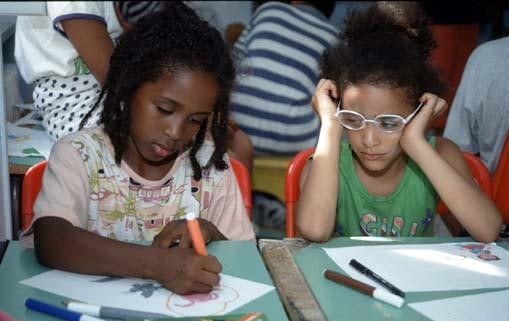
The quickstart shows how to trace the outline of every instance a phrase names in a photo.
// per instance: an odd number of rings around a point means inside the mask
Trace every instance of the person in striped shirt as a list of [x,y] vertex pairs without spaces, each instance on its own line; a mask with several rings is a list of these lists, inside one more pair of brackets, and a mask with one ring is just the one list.
[[335,1],[319,1],[315,2],[291,1],[290,4],[279,2],[267,2],[257,8],[248,24],[233,47],[239,63],[239,74],[232,95],[232,113],[241,130],[250,136],[256,155],[265,154],[291,155],[301,150],[316,145],[320,121],[309,104],[318,80],[318,60],[323,50],[330,47],[335,43],[338,30],[327,21],[334,8]]

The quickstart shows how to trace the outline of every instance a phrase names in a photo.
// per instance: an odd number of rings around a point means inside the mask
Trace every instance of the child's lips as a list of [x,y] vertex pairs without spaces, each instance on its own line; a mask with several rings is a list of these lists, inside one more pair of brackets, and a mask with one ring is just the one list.
[[365,159],[370,160],[377,160],[382,158],[385,154],[381,153],[361,153],[363,154]]
[[176,151],[172,148],[165,145],[157,144],[157,143],[152,145],[155,153],[159,156],[164,158]]

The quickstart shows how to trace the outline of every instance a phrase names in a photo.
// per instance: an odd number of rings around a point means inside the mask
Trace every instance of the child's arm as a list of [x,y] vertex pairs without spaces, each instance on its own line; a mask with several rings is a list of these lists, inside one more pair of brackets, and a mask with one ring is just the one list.
[[335,105],[330,96],[338,98],[336,86],[331,80],[321,79],[312,100],[313,106],[321,119],[321,125],[318,142],[313,159],[308,165],[301,176],[301,193],[297,204],[296,221],[298,231],[307,239],[314,241],[325,241],[329,239],[334,228],[336,217],[336,209],[338,190],[338,165],[340,153],[340,145],[343,128],[335,117]]
[[[154,237],[152,244],[152,246],[163,248],[168,248],[173,243],[178,242],[180,247],[187,248],[192,247],[192,242],[187,223],[185,219],[175,220],[168,223],[159,234]],[[218,229],[214,224],[207,220],[198,218],[200,229],[205,243],[218,240],[228,240]]]
[[34,224],[35,229],[34,234],[35,248],[37,259],[41,264],[54,268],[80,273],[106,275],[125,277],[135,277],[155,279],[165,287],[179,294],[185,294],[193,292],[210,292],[213,286],[219,283],[219,273],[222,267],[215,257],[197,255],[194,250],[176,247],[170,248],[161,248],[138,245],[106,238],[74,226],[66,220],[56,217],[41,217]]
[[102,22],[89,19],[68,19],[61,22],[62,27],[68,38],[86,65],[102,87],[104,85],[109,67],[109,62],[114,48],[113,43],[108,33],[106,25]]
[[422,96],[421,100],[426,102],[421,111],[405,129],[401,140],[401,144],[406,153],[420,166],[440,196],[452,213],[460,223],[470,234],[474,238],[483,242],[491,242],[497,238],[501,225],[501,215],[493,203],[477,186],[459,148],[449,140],[437,137],[436,150],[425,139],[424,132],[429,121],[445,109],[447,105],[445,101],[434,95],[426,93]]

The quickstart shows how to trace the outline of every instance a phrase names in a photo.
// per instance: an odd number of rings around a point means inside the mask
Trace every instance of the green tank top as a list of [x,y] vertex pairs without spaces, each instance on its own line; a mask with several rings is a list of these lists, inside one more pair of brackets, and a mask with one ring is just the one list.
[[[424,173],[414,161],[409,158],[402,178],[394,192],[387,196],[374,196],[366,191],[355,171],[351,146],[348,141],[343,140],[341,145],[340,170],[340,186],[338,198],[336,232],[343,236],[432,236],[435,211],[438,200],[438,196],[434,188]],[[435,144],[435,137],[430,137],[429,142],[434,148]]]

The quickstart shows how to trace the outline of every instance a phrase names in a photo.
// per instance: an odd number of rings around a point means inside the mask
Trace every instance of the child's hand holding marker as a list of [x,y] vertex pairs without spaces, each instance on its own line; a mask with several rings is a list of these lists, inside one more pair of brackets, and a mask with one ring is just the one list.
[[165,287],[178,294],[184,295],[194,293],[206,293],[211,291],[215,285],[219,284],[220,279],[219,274],[222,270],[222,266],[215,256],[209,255],[200,255],[194,249],[175,246],[171,248],[159,248],[153,247],[154,253],[152,263],[149,264],[154,270],[150,272],[150,278],[155,279]]
[[[187,294],[195,292],[207,292],[211,291],[213,286],[218,284],[220,279],[219,277],[222,267],[216,257],[208,255],[207,253],[205,240],[211,240],[224,239],[224,236],[208,221],[202,219],[198,219],[194,213],[188,213],[185,220],[174,221],[167,224],[161,233],[155,237],[151,247],[165,250],[157,260],[161,261],[155,278],[166,287],[179,294]],[[176,257],[183,258],[175,261]],[[180,246],[174,246],[177,242]]]
[[[152,245],[153,247],[168,248],[177,244],[181,247],[186,248],[193,246],[192,236],[189,229],[187,220],[176,220],[167,224],[161,232],[156,236],[154,238]],[[204,219],[196,218],[195,213],[187,213],[192,214],[195,218],[194,220],[198,223],[199,229],[205,244],[211,241],[220,240],[225,240],[226,238],[217,228],[214,224]]]
[[200,226],[195,214],[193,213],[187,213],[186,217],[187,223],[187,224],[193,245],[193,246],[198,254],[203,255],[207,255],[207,251],[204,239],[200,229]]

